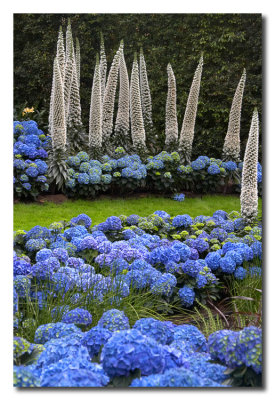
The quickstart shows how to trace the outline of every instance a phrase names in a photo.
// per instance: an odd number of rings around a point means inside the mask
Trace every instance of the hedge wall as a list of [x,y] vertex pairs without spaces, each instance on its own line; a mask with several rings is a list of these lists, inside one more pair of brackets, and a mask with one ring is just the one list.
[[193,157],[204,154],[214,157],[220,157],[227,128],[230,107],[233,96],[244,67],[247,71],[247,80],[244,94],[241,133],[243,153],[248,134],[253,108],[257,105],[261,121],[261,112],[262,18],[261,14],[14,14],[14,107],[33,106],[39,110],[46,109],[44,121],[47,122],[52,76],[52,66],[56,48],[57,35],[60,24],[66,29],[67,17],[71,18],[73,36],[79,38],[81,49],[81,94],[83,121],[87,128],[93,74],[96,54],[99,50],[99,39],[100,31],[104,33],[105,47],[109,66],[122,38],[125,43],[125,58],[130,75],[134,52],[142,46],[146,60],[153,105],[153,118],[161,146],[164,140],[165,108],[167,89],[167,76],[166,69],[167,63],[171,62],[176,78],[179,129],[181,127],[187,98],[193,75],[201,53],[204,52],[204,64],[193,152]]

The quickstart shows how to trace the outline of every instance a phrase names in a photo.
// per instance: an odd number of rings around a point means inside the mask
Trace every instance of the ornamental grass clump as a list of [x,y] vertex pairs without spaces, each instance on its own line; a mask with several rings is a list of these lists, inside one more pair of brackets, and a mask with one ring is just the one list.
[[241,193],[240,197],[241,207],[241,215],[247,223],[249,223],[255,220],[257,216],[258,212],[258,199],[257,176],[258,154],[259,126],[258,113],[256,108],[253,113],[249,134],[244,157],[244,161],[242,174]]

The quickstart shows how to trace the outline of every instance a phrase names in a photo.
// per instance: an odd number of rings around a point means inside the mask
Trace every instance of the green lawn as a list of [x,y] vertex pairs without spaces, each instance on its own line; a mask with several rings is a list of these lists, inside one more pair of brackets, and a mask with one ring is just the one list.
[[[137,214],[141,216],[147,216],[157,210],[163,210],[167,212],[172,216],[180,214],[188,214],[193,217],[200,215],[212,215],[214,211],[221,209],[228,212],[235,210],[240,212],[240,201],[238,196],[206,195],[207,196],[192,198],[185,198],[184,202],[179,202],[169,199],[161,197],[155,197],[116,199],[109,198],[91,201],[85,200],[75,200],[77,201],[68,200],[61,204],[56,204],[49,202],[43,204],[35,203],[26,204],[20,203],[14,205],[14,230],[23,229],[28,230],[37,225],[48,227],[53,221],[69,220],[73,217],[84,212],[92,218],[92,224],[94,225],[104,221],[108,217],[113,215],[118,216],[122,214],[126,215]],[[259,213],[261,216],[261,210],[262,202],[259,198]]]

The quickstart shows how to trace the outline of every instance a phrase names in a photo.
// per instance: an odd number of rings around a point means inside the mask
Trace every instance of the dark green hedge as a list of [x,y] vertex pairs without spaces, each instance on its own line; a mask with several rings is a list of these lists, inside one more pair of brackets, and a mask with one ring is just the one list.
[[83,113],[83,121],[87,127],[93,73],[96,54],[99,50],[99,35],[101,30],[104,35],[106,52],[109,66],[122,38],[125,42],[125,58],[130,74],[134,53],[142,45],[146,61],[153,104],[153,120],[162,144],[164,138],[165,108],[167,89],[167,63],[171,62],[177,82],[179,128],[181,128],[187,98],[193,75],[202,50],[204,54],[204,65],[195,134],[193,157],[204,154],[214,157],[220,157],[227,128],[230,107],[234,93],[244,67],[247,71],[247,78],[244,96],[241,129],[242,151],[244,151],[252,115],[253,107],[258,106],[261,122],[261,98],[262,18],[261,14],[14,14],[14,105],[19,106],[24,104],[48,111],[52,77],[52,66],[56,48],[58,29],[61,23],[65,32],[67,17],[71,17],[73,35],[79,38],[81,49],[81,97]]

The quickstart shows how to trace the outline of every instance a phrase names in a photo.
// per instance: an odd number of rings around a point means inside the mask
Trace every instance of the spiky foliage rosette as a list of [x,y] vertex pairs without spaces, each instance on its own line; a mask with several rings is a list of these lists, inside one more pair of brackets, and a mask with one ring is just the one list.
[[178,139],[178,124],[177,120],[176,97],[176,81],[174,73],[170,63],[167,65],[168,81],[168,91],[166,105],[166,109],[165,132],[165,144],[169,150],[175,149],[177,145]]
[[251,222],[257,217],[258,209],[258,201],[257,178],[258,152],[259,122],[258,121],[258,112],[256,108],[253,113],[249,134],[244,157],[242,176],[241,191],[240,201],[241,203],[241,215],[247,222]]
[[179,150],[182,155],[182,158],[189,162],[190,162],[191,158],[195,124],[197,109],[201,78],[203,66],[203,56],[201,56],[200,60],[194,75],[189,94],[186,107],[182,126],[180,135],[179,144]]
[[153,127],[152,114],[152,105],[150,89],[148,79],[146,64],[142,48],[140,50],[140,87],[141,99],[142,111],[144,123],[145,130],[147,134],[147,135],[151,133]]
[[145,151],[146,147],[145,142],[146,138],[143,119],[141,101],[140,93],[139,76],[139,71],[137,58],[135,53],[135,56],[132,69],[130,87],[130,110],[131,130],[131,134],[134,148],[137,152],[141,152]]
[[118,109],[115,126],[114,137],[114,142],[115,146],[121,146],[128,147],[130,141],[129,130],[129,100],[130,102],[129,95],[130,97],[129,88],[129,79],[125,60],[123,51],[122,49],[120,56],[120,65],[119,70],[120,72],[119,77],[120,81],[119,94]]
[[114,57],[109,73],[104,95],[102,111],[102,132],[104,147],[108,150],[110,143],[110,138],[113,131],[113,116],[116,90],[118,77],[118,73],[120,61],[120,54],[123,49],[123,42],[121,42],[120,46]]
[[246,70],[244,70],[238,85],[232,102],[229,118],[228,128],[224,143],[223,150],[223,159],[226,161],[231,161],[240,162],[240,129],[241,115],[242,101],[245,84],[246,78]]
[[56,183],[56,184],[59,189],[63,186],[67,178],[67,168],[65,160],[66,158],[66,127],[65,118],[64,95],[64,89],[59,64],[56,57],[54,61],[53,94],[52,119],[52,130],[51,134],[52,138],[52,150],[49,155],[49,176],[51,181]]
[[78,38],[76,38],[76,52],[75,56],[76,66],[77,76],[78,86],[80,89],[80,46]]
[[103,103],[105,88],[106,83],[107,65],[107,61],[106,57],[104,44],[104,40],[102,32],[100,34],[100,64],[101,82],[101,95],[102,103]]
[[102,84],[101,77],[101,70],[99,60],[97,55],[95,68],[93,82],[91,97],[90,113],[89,126],[89,148],[91,153],[99,152],[101,148],[102,144],[102,113],[101,92]]
[[85,143],[85,134],[81,118],[81,110],[80,97],[77,72],[75,59],[73,63],[72,80],[68,107],[67,126],[67,140],[70,152],[73,154],[80,151],[84,149]]

